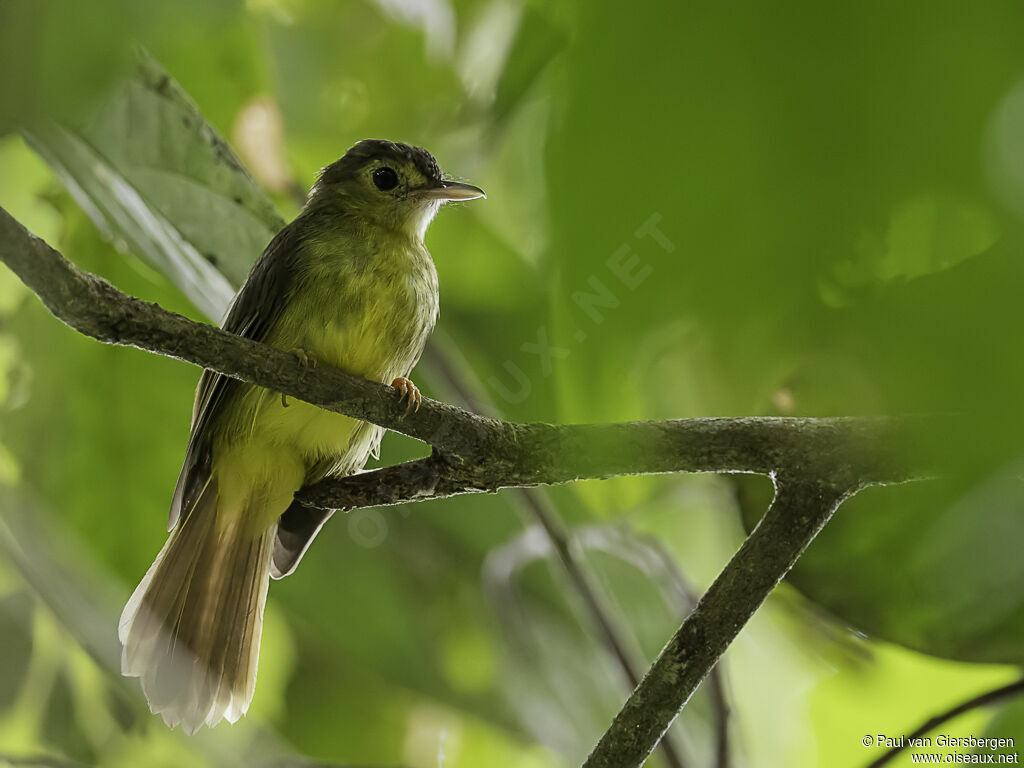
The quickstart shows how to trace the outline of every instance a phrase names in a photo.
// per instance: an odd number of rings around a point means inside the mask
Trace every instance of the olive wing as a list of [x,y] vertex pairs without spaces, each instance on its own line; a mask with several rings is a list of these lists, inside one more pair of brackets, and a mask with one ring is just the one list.
[[[295,256],[301,243],[298,219],[277,234],[254,265],[245,283],[232,302],[222,327],[227,331],[255,341],[263,341],[279,319],[284,308],[294,273]],[[174,527],[184,511],[188,511],[210,479],[211,465],[210,447],[213,426],[224,405],[242,392],[246,384],[209,370],[204,370],[198,383],[188,444],[170,508],[168,530]]]

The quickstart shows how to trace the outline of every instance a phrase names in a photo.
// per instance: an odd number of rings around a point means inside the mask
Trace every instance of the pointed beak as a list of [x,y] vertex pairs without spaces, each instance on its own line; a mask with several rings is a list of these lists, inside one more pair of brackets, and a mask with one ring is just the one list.
[[451,181],[443,181],[438,185],[425,189],[420,193],[423,198],[444,201],[465,201],[480,198],[487,198],[483,190],[475,186],[463,183]]

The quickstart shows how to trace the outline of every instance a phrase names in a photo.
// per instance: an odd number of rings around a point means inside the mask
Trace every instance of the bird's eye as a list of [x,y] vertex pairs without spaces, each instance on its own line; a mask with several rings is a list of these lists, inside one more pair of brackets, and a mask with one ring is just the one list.
[[387,191],[395,188],[398,182],[398,177],[396,173],[392,168],[386,167],[380,167],[375,170],[372,176],[375,186],[382,191]]

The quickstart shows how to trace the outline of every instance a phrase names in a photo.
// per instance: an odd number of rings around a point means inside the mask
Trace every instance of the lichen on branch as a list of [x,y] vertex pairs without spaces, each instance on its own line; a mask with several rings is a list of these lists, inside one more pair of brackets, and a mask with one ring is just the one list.
[[432,447],[429,457],[350,476],[324,480],[297,493],[299,501],[326,509],[345,509],[429,500],[462,494],[628,475],[682,472],[744,472],[770,475],[777,493],[766,515],[664,649],[588,759],[587,768],[640,766],[735,636],[846,498],[866,486],[905,482],[937,473],[932,461],[914,450],[930,420],[882,418],[709,418],[580,425],[505,422],[426,398],[418,411],[407,413],[398,390],[325,365],[306,369],[293,354],[240,337],[126,295],[106,281],[75,266],[0,208],[0,258],[43,302],[56,317],[78,331],[106,343],[131,346],[186,361],[421,440]]

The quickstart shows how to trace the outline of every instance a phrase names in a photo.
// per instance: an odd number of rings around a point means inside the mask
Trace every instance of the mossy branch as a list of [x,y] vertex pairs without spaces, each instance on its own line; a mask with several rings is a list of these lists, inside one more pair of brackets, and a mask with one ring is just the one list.
[[429,457],[348,477],[326,480],[300,491],[297,498],[312,506],[343,509],[429,500],[461,494],[627,475],[679,472],[744,472],[771,475],[776,485],[776,497],[766,515],[659,656],[589,758],[588,768],[626,768],[640,765],[738,632],[846,498],[866,486],[899,483],[935,474],[936,468],[915,449],[929,420],[880,418],[709,418],[565,426],[498,421],[427,398],[417,412],[406,413],[397,390],[324,365],[308,370],[290,353],[234,335],[123,294],[106,281],[75,266],[0,208],[0,258],[43,302],[56,317],[78,331],[106,343],[133,346],[198,365],[424,441],[434,449]]

